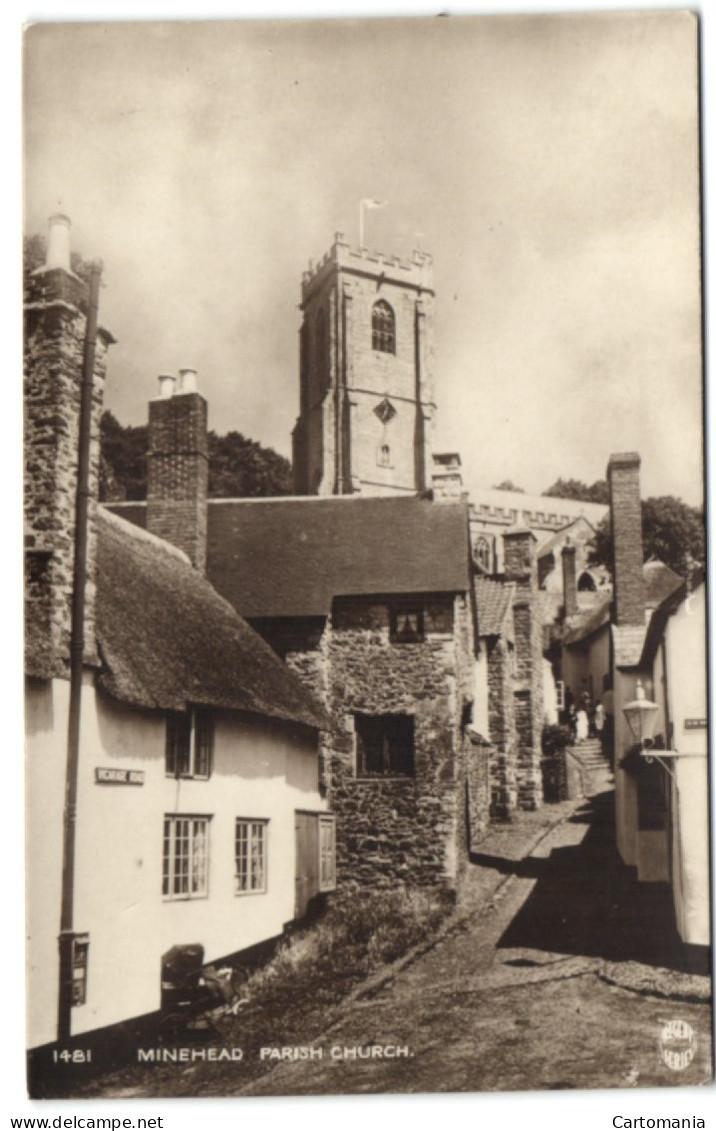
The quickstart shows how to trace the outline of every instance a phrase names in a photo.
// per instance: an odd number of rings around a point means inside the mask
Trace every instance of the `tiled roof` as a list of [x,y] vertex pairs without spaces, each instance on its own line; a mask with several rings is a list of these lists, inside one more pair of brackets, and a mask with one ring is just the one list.
[[658,560],[650,560],[644,564],[645,596],[647,608],[654,609],[675,592],[683,583],[683,579],[662,561]]
[[612,625],[612,631],[614,654],[614,662],[616,667],[634,667],[639,665],[647,632],[647,624],[642,625]]
[[98,684],[116,699],[138,706],[168,710],[184,709],[190,704],[230,708],[319,728],[327,726],[327,718],[308,691],[259,636],[187,561],[171,546],[99,508],[98,517],[97,639],[102,663]]
[[585,523],[594,532],[595,528],[591,522],[583,515],[576,518],[565,526],[553,534],[548,536],[545,541],[538,546],[537,554],[538,558],[544,557],[551,552],[562,542],[565,536],[566,532],[578,523]]
[[350,497],[214,500],[209,502],[207,572],[212,583],[243,617],[254,618],[328,616],[334,596],[431,592],[466,592],[470,584],[468,510],[465,502],[434,502],[414,497]]
[[[656,560],[645,563],[643,569],[645,585],[645,603],[647,611],[654,610],[678,590],[683,583],[680,577],[664,563]],[[609,621],[612,593],[605,593],[600,599],[598,604],[570,619],[570,625],[565,633],[564,644],[574,644],[586,638]],[[615,637],[615,661],[617,665],[630,666],[638,662],[646,631],[646,618],[644,626],[620,626],[619,631]],[[639,651],[636,660],[631,659],[638,647]],[[618,654],[626,657],[623,661],[616,658]],[[617,638],[622,642],[617,646]]]
[[600,595],[597,603],[590,608],[577,614],[572,618],[564,636],[564,644],[576,643],[588,637],[598,629],[610,621],[611,593],[605,593]]
[[510,640],[513,634],[509,614],[514,594],[514,584],[478,576],[475,580],[475,592],[477,608],[478,630],[480,636],[507,636]]

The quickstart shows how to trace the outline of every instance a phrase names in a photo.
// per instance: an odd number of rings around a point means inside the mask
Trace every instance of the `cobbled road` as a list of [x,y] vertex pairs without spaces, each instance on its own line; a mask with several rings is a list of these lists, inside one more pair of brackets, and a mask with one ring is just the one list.
[[[707,1083],[711,1078],[710,1004],[649,996],[612,984],[599,975],[605,971],[640,970],[648,977],[684,961],[673,929],[668,890],[654,885],[637,885],[619,860],[614,846],[613,793],[608,767],[591,764],[586,781],[588,796],[583,806],[544,838],[532,855],[519,862],[476,854],[472,867],[498,869],[507,877],[492,902],[472,915],[463,925],[367,996],[352,1001],[336,1025],[305,1043],[322,1050],[322,1059],[282,1061],[264,1076],[232,1094],[271,1095],[341,1093],[390,1093],[696,1085]],[[692,1061],[679,1071],[668,1066],[659,1051],[659,1035],[670,1020],[686,1020],[697,1039]]]

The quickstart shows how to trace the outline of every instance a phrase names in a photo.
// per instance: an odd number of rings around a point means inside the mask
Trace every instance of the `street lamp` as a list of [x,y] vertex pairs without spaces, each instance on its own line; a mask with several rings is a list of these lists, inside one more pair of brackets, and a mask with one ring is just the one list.
[[647,699],[641,681],[637,680],[635,699],[623,706],[623,712],[631,731],[639,746],[639,754],[645,758],[646,762],[651,763],[656,760],[669,775],[675,779],[674,770],[662,759],[678,757],[678,752],[674,750],[659,750],[657,754],[652,748],[653,739],[659,712],[659,708],[657,704]]
[[659,709],[656,703],[652,702],[646,698],[644,689],[639,679],[636,684],[635,699],[623,706],[623,712],[634,737],[639,745],[640,753],[646,756],[645,752],[650,746],[653,740]]

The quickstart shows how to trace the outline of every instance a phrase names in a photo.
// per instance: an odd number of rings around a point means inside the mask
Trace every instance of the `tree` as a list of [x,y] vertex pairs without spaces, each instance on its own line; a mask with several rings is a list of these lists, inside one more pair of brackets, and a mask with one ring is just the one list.
[[[705,553],[705,537],[704,518],[702,510],[685,504],[681,499],[669,496],[650,498],[642,501],[642,524],[644,548],[644,558],[657,557],[682,577],[687,577],[690,562],[704,563]],[[590,550],[589,563],[602,565],[612,571],[613,548],[609,515],[598,525]]]
[[493,489],[504,491],[509,491],[519,493],[525,493],[524,489],[515,485],[511,480],[507,479],[494,486],[493,484]]
[[[233,431],[222,437],[211,430],[208,435],[209,459],[209,497],[264,497],[290,494],[293,488],[290,462],[274,451]],[[101,501],[141,500],[146,499],[148,430],[146,425],[125,427],[119,423],[110,411],[106,410],[101,418],[100,437],[101,454],[100,477],[100,497]]]
[[606,480],[597,480],[590,486],[580,481],[573,479],[564,479],[560,477],[554,484],[542,493],[543,496],[605,504],[609,504],[609,489]]
[[209,497],[265,497],[292,494],[292,477],[291,466],[288,460],[271,449],[244,437],[240,432],[232,431],[222,437],[210,430],[208,437],[209,443]]
[[141,500],[146,498],[148,430],[146,425],[126,427],[120,424],[109,410],[104,410],[100,424],[100,501]]

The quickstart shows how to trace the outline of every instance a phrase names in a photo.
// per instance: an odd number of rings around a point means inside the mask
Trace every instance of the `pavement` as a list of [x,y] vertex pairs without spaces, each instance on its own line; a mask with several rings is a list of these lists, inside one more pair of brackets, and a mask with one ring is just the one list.
[[[695,972],[675,929],[670,892],[666,885],[639,884],[617,855],[614,835],[613,782],[609,766],[596,745],[585,743],[571,753],[583,784],[583,796],[520,815],[512,822],[492,827],[474,852],[460,903],[436,935],[366,981],[341,1003],[337,1015],[323,1033],[311,1036],[310,1046],[323,1049],[324,1060],[282,1063],[232,1094],[321,1094],[327,1092],[384,1092],[650,1086],[706,1083],[711,1077],[710,978]],[[697,1052],[687,1071],[677,1076],[656,1053],[659,1031],[674,1016],[698,1033]],[[364,1063],[339,1050],[393,1047],[409,1048],[407,1058]]]

